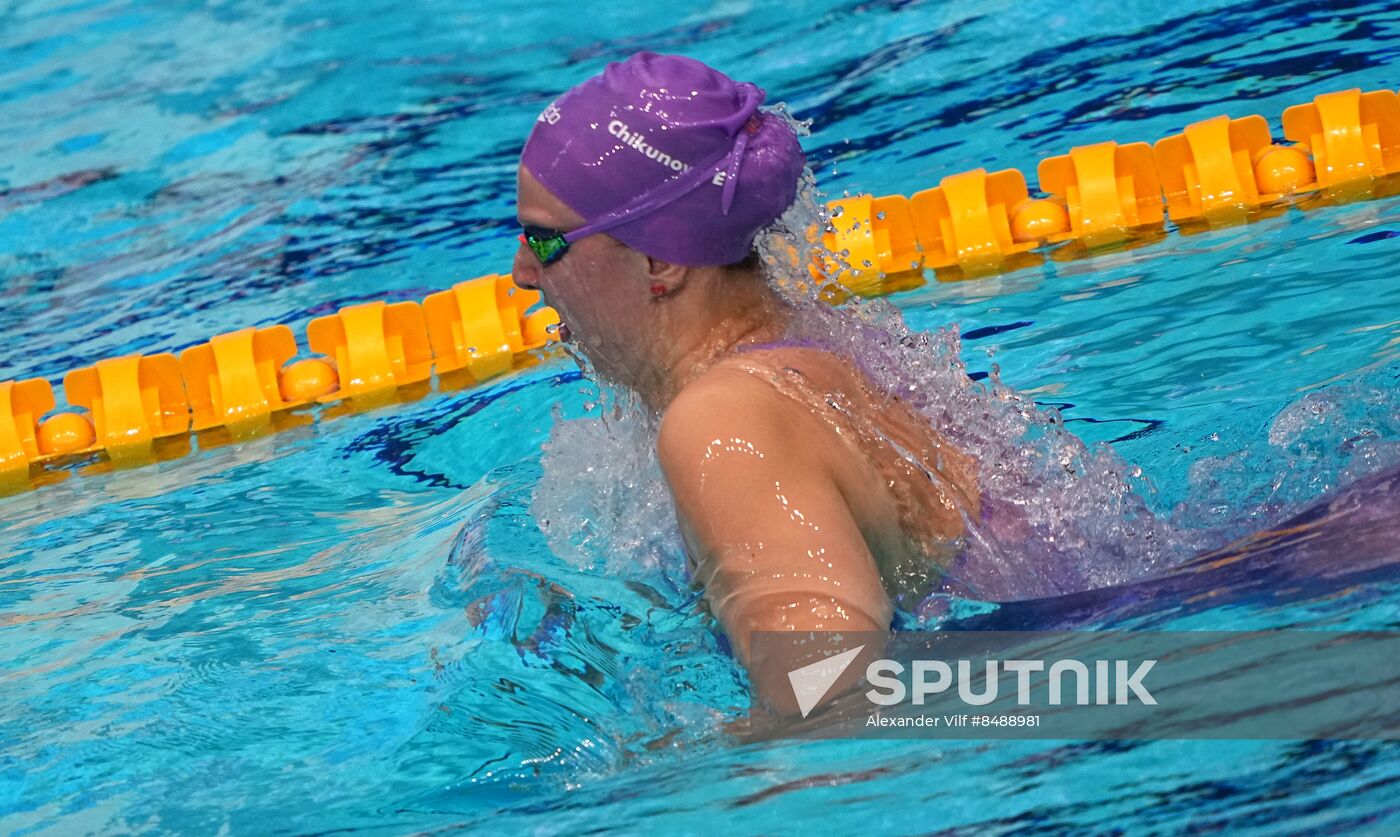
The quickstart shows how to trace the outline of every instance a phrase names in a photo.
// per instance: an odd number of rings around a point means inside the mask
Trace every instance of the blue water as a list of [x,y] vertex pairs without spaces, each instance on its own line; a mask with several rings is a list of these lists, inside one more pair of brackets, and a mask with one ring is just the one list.
[[[880,833],[1395,831],[1400,824],[1400,749],[1378,742],[932,743],[821,742],[739,745],[721,730],[748,702],[743,679],[684,585],[617,542],[605,569],[559,555],[531,512],[532,496],[560,485],[541,464],[541,446],[563,419],[590,420],[597,394],[566,358],[557,356],[488,385],[348,416],[135,469],[72,468],[37,489],[0,498],[0,824],[8,833],[433,831],[459,828],[506,833],[784,831],[816,817],[826,830]],[[762,84],[814,126],[807,148],[825,191],[911,192],[965,168],[1020,166],[1096,140],[1153,140],[1217,113],[1266,115],[1330,90],[1395,86],[1400,13],[1387,3],[718,3],[696,10],[616,3],[577,10],[539,3],[10,3],[0,17],[0,379],[48,376],[126,351],[176,351],[238,326],[306,321],[362,299],[411,299],[505,266],[512,252],[513,161],[536,113],[561,89],[638,48],[683,51]],[[1068,428],[1142,466],[1157,511],[1227,538],[1275,525],[1319,501],[1346,506],[1306,547],[1256,548],[1225,571],[1188,567],[1168,579],[1015,606],[969,605],[952,623],[969,627],[1396,628],[1400,611],[1389,472],[1400,458],[1400,198],[1300,208],[1254,222],[967,283],[934,282],[891,298],[914,328],[961,327],[965,362],[1061,411]],[[605,452],[626,459],[625,437]],[[608,505],[579,495],[579,510]]]

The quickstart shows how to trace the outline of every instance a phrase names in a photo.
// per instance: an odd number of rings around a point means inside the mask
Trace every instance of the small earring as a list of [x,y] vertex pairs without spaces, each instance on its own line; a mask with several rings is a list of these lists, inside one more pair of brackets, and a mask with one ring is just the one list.
[[653,297],[659,298],[665,295],[667,291],[666,286],[662,283],[657,282],[650,285],[650,291]]

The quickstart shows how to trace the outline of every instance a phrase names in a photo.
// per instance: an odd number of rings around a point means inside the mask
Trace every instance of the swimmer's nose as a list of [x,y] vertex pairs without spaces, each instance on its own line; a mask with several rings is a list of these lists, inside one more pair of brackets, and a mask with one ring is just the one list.
[[517,286],[529,290],[540,290],[538,283],[541,271],[538,260],[522,241],[514,257],[512,267],[512,278]]

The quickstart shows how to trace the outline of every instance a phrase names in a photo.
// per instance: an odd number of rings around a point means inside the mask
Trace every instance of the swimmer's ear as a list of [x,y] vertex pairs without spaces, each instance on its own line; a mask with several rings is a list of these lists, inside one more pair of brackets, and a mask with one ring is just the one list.
[[677,281],[683,276],[687,269],[685,266],[677,265],[647,255],[648,268],[647,273],[649,279],[665,281]]
[[688,268],[648,256],[647,261],[647,278],[650,283],[651,293],[654,298],[660,299],[668,296],[676,291],[684,285]]

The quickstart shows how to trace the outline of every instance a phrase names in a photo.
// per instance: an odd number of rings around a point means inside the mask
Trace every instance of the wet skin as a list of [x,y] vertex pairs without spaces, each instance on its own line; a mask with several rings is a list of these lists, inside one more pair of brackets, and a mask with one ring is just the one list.
[[[792,708],[786,673],[794,661],[754,659],[748,638],[753,631],[885,631],[893,613],[888,588],[896,574],[916,566],[926,579],[934,579],[964,530],[963,517],[981,513],[973,463],[900,401],[869,386],[845,360],[821,350],[794,347],[756,348],[783,336],[791,314],[760,275],[661,263],[601,233],[573,243],[564,258],[546,267],[522,244],[512,266],[517,285],[542,290],[600,376],[632,389],[662,417],[657,444],[659,460],[672,493],[694,576],[762,695],[781,710]],[[584,221],[521,169],[517,212],[519,221],[568,231]]]

